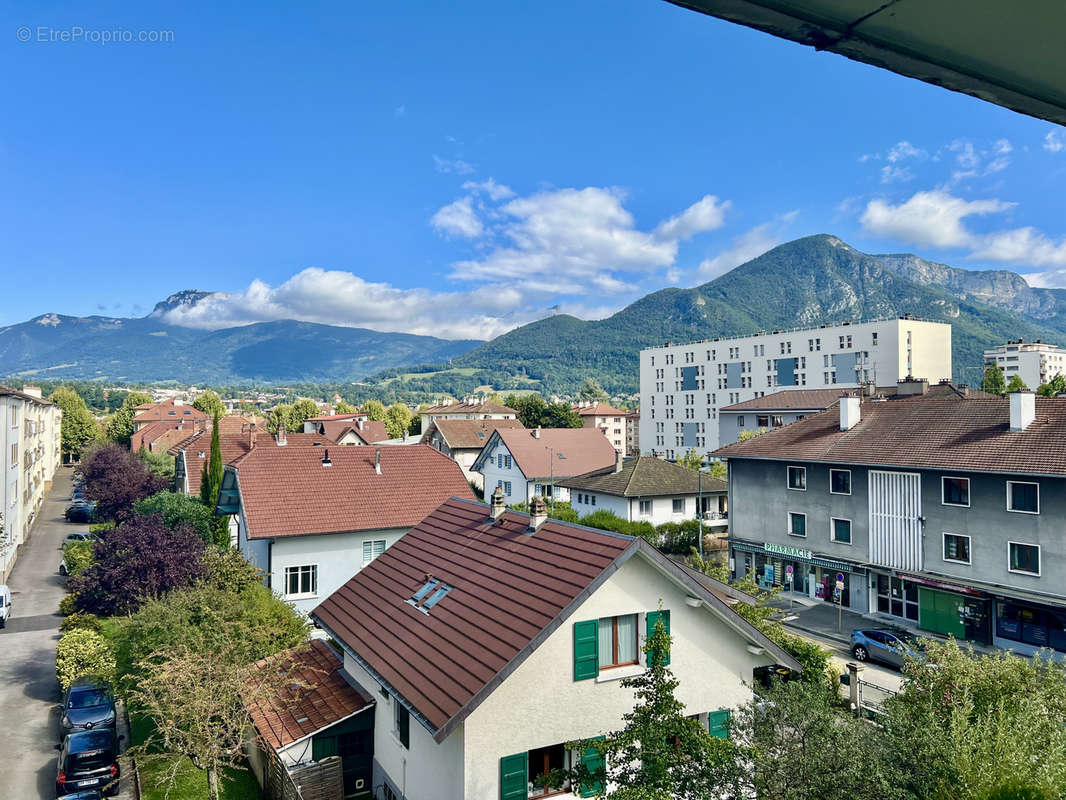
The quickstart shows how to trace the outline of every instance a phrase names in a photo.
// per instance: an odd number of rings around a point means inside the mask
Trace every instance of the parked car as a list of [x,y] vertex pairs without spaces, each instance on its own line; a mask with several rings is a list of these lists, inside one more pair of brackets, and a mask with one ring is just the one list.
[[11,615],[12,606],[11,597],[11,589],[5,584],[0,584],[0,628],[4,628]]
[[99,534],[88,531],[77,531],[66,534],[64,541],[64,548],[67,544],[86,542],[94,542],[99,540]]
[[83,501],[72,502],[65,510],[65,517],[68,522],[90,523],[94,521],[96,505],[95,501]]
[[116,738],[114,729],[100,729],[74,732],[66,736],[59,748],[56,783],[57,796],[64,797],[82,790],[95,789],[107,795],[117,794],[120,771],[118,760],[118,747],[121,737]]
[[98,790],[89,790],[85,791],[78,791],[72,794],[65,795],[63,800],[102,800],[103,795]]
[[116,717],[115,703],[110,684],[96,676],[82,676],[73,681],[63,695],[63,715],[61,719],[61,730],[65,734],[80,730],[90,730],[98,728],[114,728]]
[[919,639],[908,633],[885,629],[862,629],[851,632],[851,648],[854,658],[861,662],[869,660],[878,661],[901,670],[907,657],[922,658],[922,649]]

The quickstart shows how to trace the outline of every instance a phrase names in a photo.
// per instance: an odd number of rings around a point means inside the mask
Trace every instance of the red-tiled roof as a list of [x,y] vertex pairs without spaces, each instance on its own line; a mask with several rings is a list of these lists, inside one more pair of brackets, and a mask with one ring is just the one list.
[[338,441],[351,431],[365,444],[371,444],[385,440],[389,438],[384,421],[366,420],[362,421],[361,428],[358,420],[347,419],[321,422],[318,427],[325,437],[333,441]]
[[597,403],[591,406],[573,406],[573,411],[582,416],[614,416],[623,417],[628,413],[604,403]]
[[419,411],[419,415],[456,414],[470,413],[493,414],[518,414],[515,410],[494,401],[485,401],[472,404],[464,403],[454,403],[428,407]]
[[164,432],[158,436],[151,442],[146,444],[151,451],[158,453],[168,452],[175,445],[189,438],[190,432],[188,428],[172,428]]
[[778,410],[782,411],[795,410],[823,410],[837,403],[840,397],[848,392],[842,388],[830,389],[799,389],[783,390],[723,407],[719,411],[724,412],[754,410]]
[[[455,495],[473,500],[472,492],[457,463],[427,445],[399,445],[380,448],[381,474],[375,468],[378,448],[336,446],[327,447],[258,447],[234,461],[249,538],[254,539],[309,534],[410,527],[415,525],[447,498]],[[332,465],[321,463],[327,449]]]
[[280,690],[278,696],[253,699],[247,706],[252,723],[267,744],[277,750],[324,729],[374,705],[374,700],[345,680],[342,674],[343,660],[322,640],[311,640],[309,648],[299,647],[281,652],[255,663],[256,670],[286,670],[292,679],[292,684]]
[[504,420],[494,419],[486,420],[442,419],[434,419],[423,438],[423,442],[428,442],[434,428],[438,430],[449,447],[453,449],[462,448],[482,448],[487,442],[494,430],[501,429],[520,429],[525,428],[518,419],[508,419]]
[[177,405],[173,399],[169,399],[150,408],[136,415],[133,419],[133,423],[144,423],[162,420],[204,420],[208,418],[206,414],[190,404]]
[[[796,663],[728,609],[722,600],[643,540],[548,519],[533,535],[528,535],[529,516],[508,511],[495,523],[490,522],[487,505],[451,498],[314,609],[311,615],[376,677],[410,705],[440,741],[584,601],[614,570],[608,569],[640,551],[720,614],[729,615],[730,623],[789,663]],[[428,575],[453,588],[426,613],[405,602],[426,583]]]
[[623,497],[648,497],[704,493],[708,494],[723,493],[729,489],[726,481],[682,467],[676,464],[651,456],[638,456],[623,461],[620,469],[609,467],[559,481],[559,485],[572,489],[585,490]]
[[[574,476],[615,464],[616,451],[608,439],[596,428],[548,428],[544,429],[497,429],[492,437],[499,437],[527,479]],[[473,469],[478,469],[479,465],[476,461]],[[482,460],[487,450],[477,460]]]
[[351,421],[363,418],[367,418],[368,414],[364,412],[356,412],[348,414],[337,414],[311,417],[306,421],[317,422],[342,421]]
[[142,447],[147,447],[158,440],[163,434],[172,431],[178,431],[180,435],[176,442],[202,429],[205,420],[172,419],[174,420],[162,420],[148,424],[131,435],[130,445],[131,451],[136,452]]
[[752,458],[865,464],[903,467],[1015,473],[1066,475],[1066,399],[1035,398],[1036,419],[1024,431],[1009,431],[1009,398],[964,397],[955,391],[933,391],[929,394],[890,398],[883,401],[862,400],[859,423],[849,431],[839,430],[839,409],[832,408],[743,442],[726,445],[714,453],[727,458]]

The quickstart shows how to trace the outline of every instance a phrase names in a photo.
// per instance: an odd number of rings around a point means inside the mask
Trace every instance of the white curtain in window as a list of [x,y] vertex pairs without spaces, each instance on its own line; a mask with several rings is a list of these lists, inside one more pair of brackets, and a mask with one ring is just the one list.
[[636,660],[637,655],[637,615],[618,616],[618,662],[623,662]]
[[614,663],[613,650],[613,618],[601,618],[598,622],[598,645],[599,663],[601,665]]

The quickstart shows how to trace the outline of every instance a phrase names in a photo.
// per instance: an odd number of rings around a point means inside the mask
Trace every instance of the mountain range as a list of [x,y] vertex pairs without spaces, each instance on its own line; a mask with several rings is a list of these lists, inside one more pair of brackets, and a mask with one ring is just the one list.
[[449,372],[470,383],[470,373],[484,371],[498,386],[515,379],[546,392],[571,393],[588,376],[597,378],[612,394],[637,392],[639,350],[647,346],[779,329],[910,314],[952,324],[954,379],[961,382],[980,382],[983,349],[1013,338],[1066,343],[1066,289],[1031,288],[1021,276],[1005,270],[969,271],[930,261],[911,254],[870,255],[860,252],[833,236],[822,234],[785,243],[707,283],[689,289],[669,288],[647,295],[604,320],[589,321],[558,314],[518,328],[487,342],[463,341],[292,321],[267,322],[210,331],[165,324],[165,312],[183,304],[194,304],[210,293],[191,289],[173,294],[144,318],[78,317],[48,314],[0,330],[0,375],[144,382],[171,380],[187,383],[352,381],[384,372],[394,376],[400,367],[438,376],[433,391],[448,391]]

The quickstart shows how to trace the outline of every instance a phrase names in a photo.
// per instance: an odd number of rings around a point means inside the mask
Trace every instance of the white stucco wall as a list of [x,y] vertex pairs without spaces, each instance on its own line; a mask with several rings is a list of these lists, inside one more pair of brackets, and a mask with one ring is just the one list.
[[[363,541],[385,539],[387,547],[392,546],[409,528],[400,528],[350,533],[325,534],[302,536],[280,537],[273,540],[270,549],[270,567],[271,587],[299,611],[307,613],[340,587],[363,567]],[[318,592],[313,597],[287,598],[285,594],[285,567],[318,564]]]
[[[631,521],[646,521],[656,525],[671,522],[680,522],[696,518],[696,496],[660,496],[652,498],[627,498],[575,489],[571,493],[571,505],[582,515],[599,510],[607,510],[624,519]],[[653,501],[651,515],[641,515],[640,510],[640,499]],[[673,509],[673,499],[680,499],[684,501],[684,511],[675,513]],[[579,495],[595,495],[596,500],[595,504],[579,501]]]

